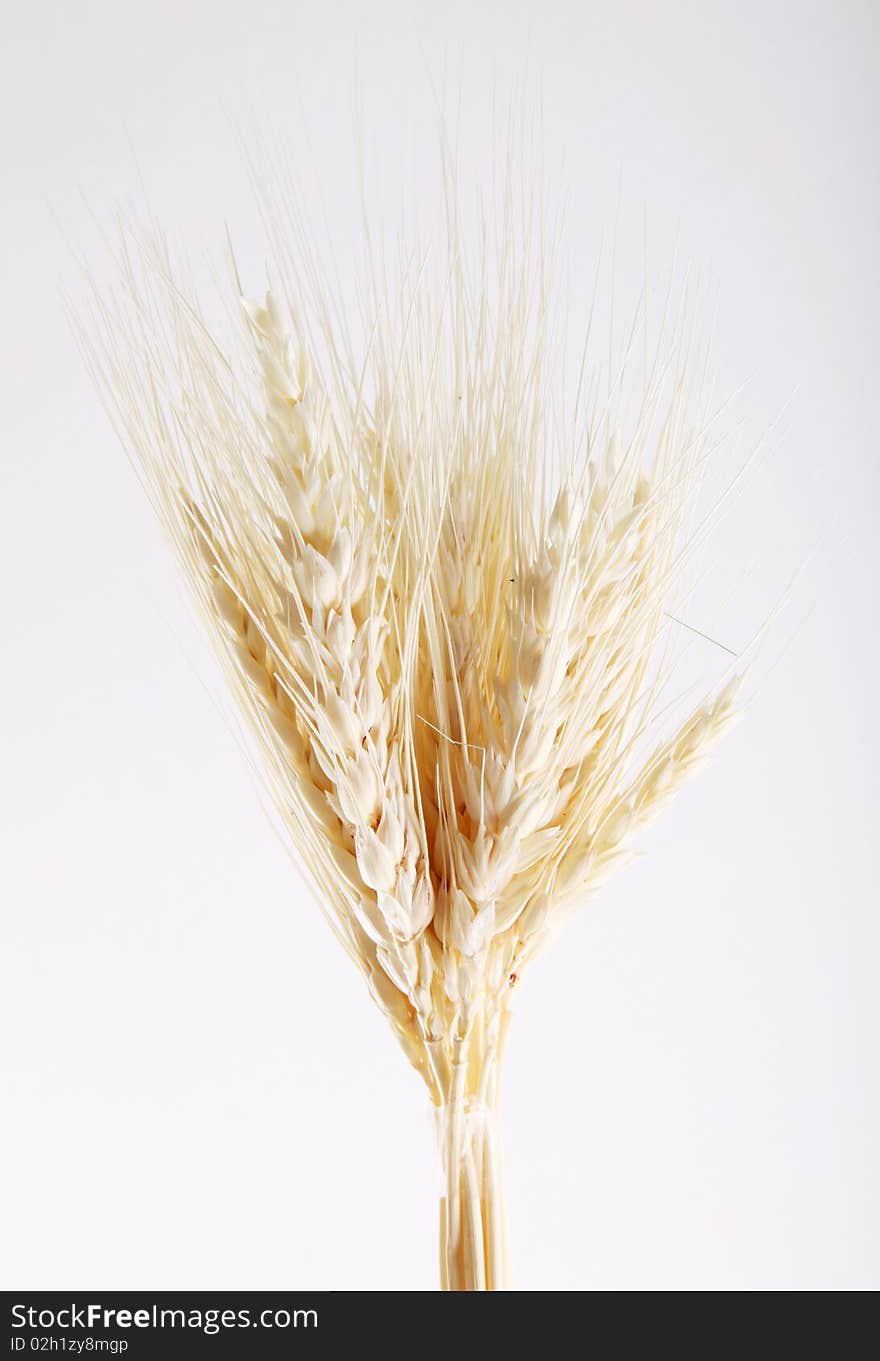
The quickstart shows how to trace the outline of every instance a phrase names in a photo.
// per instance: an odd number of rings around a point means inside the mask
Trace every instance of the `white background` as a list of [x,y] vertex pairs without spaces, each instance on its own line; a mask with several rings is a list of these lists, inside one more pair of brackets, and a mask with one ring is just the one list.
[[645,855],[587,907],[521,991],[505,1077],[506,1154],[516,1285],[529,1289],[876,1288],[880,1283],[878,1230],[877,579],[876,339],[877,335],[876,7],[851,0],[480,3],[269,4],[268,0],[36,3],[7,13],[0,118],[3,175],[0,460],[4,602],[2,689],[3,1080],[0,1281],[6,1288],[431,1288],[435,1281],[435,1165],[424,1095],[274,839],[216,696],[215,675],[146,504],[93,393],[62,312],[61,289],[78,298],[77,250],[103,271],[99,234],[118,204],[147,201],[176,241],[197,259],[218,257],[228,221],[254,292],[261,288],[265,245],[239,149],[253,132],[281,136],[319,175],[338,232],[360,233],[350,210],[356,99],[386,188],[389,225],[414,162],[429,179],[436,166],[437,91],[461,113],[464,181],[486,176],[492,132],[516,87],[543,114],[548,166],[569,207],[565,246],[578,299],[619,217],[623,270],[639,269],[642,214],[661,267],[678,232],[683,255],[716,283],[718,392],[744,387],[727,472],[786,409],[739,512],[713,549],[723,573],[736,557],[747,568],[728,614],[704,590],[695,622],[740,647],[787,584],[790,568],[818,549],[765,653],[755,704],[710,768],[642,842]]

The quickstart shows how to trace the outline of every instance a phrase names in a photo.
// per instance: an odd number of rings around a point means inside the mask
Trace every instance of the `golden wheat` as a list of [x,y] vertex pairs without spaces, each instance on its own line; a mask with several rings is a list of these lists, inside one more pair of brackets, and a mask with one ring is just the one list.
[[568,452],[554,451],[549,414],[548,301],[527,258],[506,238],[493,271],[484,260],[469,276],[460,242],[453,240],[441,281],[401,271],[398,312],[378,305],[361,374],[332,346],[321,373],[302,304],[293,291],[239,304],[249,359],[215,342],[161,244],[126,233],[116,291],[96,298],[84,331],[98,380],[199,600],[236,697],[252,722],[279,811],[317,898],[431,1095],[443,1157],[441,1272],[444,1289],[497,1289],[507,1278],[496,1115],[499,1070],[512,991],[565,913],[628,857],[633,837],[699,765],[735,715],[736,677],[696,707],[672,733],[656,733],[670,606],[697,535],[683,534],[705,448],[690,368],[691,336],[683,322],[666,332],[627,425],[615,400],[578,425]]

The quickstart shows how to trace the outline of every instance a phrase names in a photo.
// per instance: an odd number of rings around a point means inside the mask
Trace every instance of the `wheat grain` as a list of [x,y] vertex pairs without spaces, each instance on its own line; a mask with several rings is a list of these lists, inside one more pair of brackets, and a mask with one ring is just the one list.
[[444,287],[403,277],[400,321],[378,315],[370,355],[372,382],[351,379],[339,349],[331,351],[327,379],[304,342],[307,318],[293,300],[240,301],[250,360],[231,359],[212,338],[162,245],[132,236],[119,252],[119,291],[102,299],[83,329],[96,376],[199,600],[234,692],[251,722],[279,813],[320,903],[431,1094],[443,1153],[442,1280],[447,1289],[500,1289],[507,1273],[496,1124],[498,1077],[513,990],[565,913],[627,859],[633,838],[699,766],[735,715],[736,678],[648,750],[666,670],[656,665],[691,540],[681,541],[705,449],[705,433],[694,423],[687,329],[677,328],[659,349],[626,437],[617,410],[601,412],[554,474],[548,446],[545,300],[530,311],[531,269],[505,238],[493,292],[487,268],[470,281],[454,240]]

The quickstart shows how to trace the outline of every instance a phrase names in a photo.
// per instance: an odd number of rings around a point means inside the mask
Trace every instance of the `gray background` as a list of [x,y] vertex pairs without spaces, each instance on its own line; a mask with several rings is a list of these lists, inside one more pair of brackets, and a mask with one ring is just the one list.
[[151,5],[35,3],[9,11],[2,94],[2,485],[3,633],[3,1063],[1,1280],[6,1287],[423,1288],[435,1283],[435,1162],[424,1098],[358,980],[305,895],[267,821],[216,698],[220,689],[159,534],[90,386],[61,310],[60,287],[78,298],[77,249],[103,271],[98,234],[119,202],[147,202],[194,260],[218,258],[228,221],[254,292],[262,286],[265,244],[238,146],[252,135],[283,136],[323,185],[337,245],[359,237],[352,192],[354,92],[358,90],[387,222],[395,224],[402,184],[436,175],[437,88],[461,106],[464,182],[482,175],[512,89],[542,109],[549,172],[569,201],[565,239],[575,331],[600,247],[618,223],[619,270],[639,275],[644,214],[653,257],[663,267],[674,247],[712,282],[718,311],[714,368],[719,394],[745,387],[722,459],[722,482],[767,428],[771,446],[711,550],[717,569],[695,599],[693,621],[738,648],[762,620],[805,555],[814,557],[762,656],[753,707],[712,766],[643,840],[644,855],[587,907],[522,989],[505,1075],[506,1160],[517,1285],[535,1289],[878,1287],[877,731],[875,366],[877,321],[876,6],[856,3],[612,3],[315,5],[155,0]]

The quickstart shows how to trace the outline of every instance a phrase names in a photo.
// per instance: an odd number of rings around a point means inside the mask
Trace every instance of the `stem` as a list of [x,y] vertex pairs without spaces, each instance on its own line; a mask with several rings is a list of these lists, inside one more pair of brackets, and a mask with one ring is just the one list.
[[494,1098],[490,1104],[470,1097],[454,1084],[449,1102],[435,1111],[443,1177],[440,1212],[440,1249],[441,1289],[450,1291],[499,1290],[506,1288],[504,1215],[500,1160],[500,1133]]

